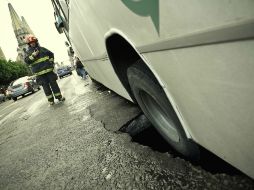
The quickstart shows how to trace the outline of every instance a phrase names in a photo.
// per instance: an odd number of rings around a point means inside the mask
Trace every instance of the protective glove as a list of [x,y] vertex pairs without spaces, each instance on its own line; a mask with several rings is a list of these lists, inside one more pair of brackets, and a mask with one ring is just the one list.
[[35,50],[32,54],[33,57],[35,57],[39,54],[39,50]]

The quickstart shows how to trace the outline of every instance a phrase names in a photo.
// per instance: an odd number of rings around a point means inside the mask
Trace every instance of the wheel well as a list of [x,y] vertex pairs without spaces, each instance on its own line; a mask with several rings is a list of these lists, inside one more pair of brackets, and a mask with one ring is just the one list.
[[[136,101],[130,87],[127,75],[127,69],[133,64],[137,62],[139,64],[143,64],[142,67],[149,74],[154,76],[154,80],[158,82],[152,71],[150,69],[145,63],[142,59],[141,57],[135,50],[130,43],[121,36],[118,34],[114,34],[112,35],[106,39],[106,47],[108,55],[109,58],[114,69],[114,70],[122,84],[125,88],[133,100]],[[170,101],[169,102],[170,106],[172,110],[176,113]],[[187,130],[184,129],[186,136],[190,136]],[[177,115],[178,119],[180,118]],[[140,61],[138,62],[139,59]]]
[[118,34],[113,34],[113,35],[107,38],[106,41],[106,46],[108,55],[112,65],[119,79],[131,97],[133,98],[133,97],[129,84],[127,76],[127,70],[132,64],[141,59],[140,55],[136,52],[134,48],[121,36]]

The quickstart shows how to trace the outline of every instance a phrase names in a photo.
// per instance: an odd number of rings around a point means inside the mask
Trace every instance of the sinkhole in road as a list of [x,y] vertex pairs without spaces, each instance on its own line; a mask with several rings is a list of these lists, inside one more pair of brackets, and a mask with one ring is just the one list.
[[136,117],[130,121],[120,128],[120,132],[128,133],[132,137],[132,141],[143,145],[148,146],[153,150],[163,153],[169,153],[173,157],[179,157],[185,160],[190,162],[194,165],[199,166],[205,170],[213,174],[219,174],[224,173],[232,176],[239,175],[246,175],[241,172],[223,160],[204,148],[199,145],[201,155],[201,159],[196,162],[189,160],[177,152],[172,148],[170,146],[155,129],[146,117],[142,114]]

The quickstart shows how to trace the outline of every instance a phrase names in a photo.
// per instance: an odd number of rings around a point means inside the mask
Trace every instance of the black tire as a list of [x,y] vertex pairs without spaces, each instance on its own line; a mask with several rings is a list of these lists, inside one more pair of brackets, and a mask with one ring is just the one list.
[[15,97],[11,98],[15,101],[17,101],[17,97]]
[[163,137],[172,147],[183,155],[190,159],[194,160],[198,160],[200,156],[199,148],[193,141],[187,138],[185,133],[177,116],[162,88],[159,84],[156,79],[152,73],[144,64],[142,60],[140,60],[127,69],[127,74],[128,78],[131,89],[136,100],[139,105],[146,116],[151,122],[156,129]]

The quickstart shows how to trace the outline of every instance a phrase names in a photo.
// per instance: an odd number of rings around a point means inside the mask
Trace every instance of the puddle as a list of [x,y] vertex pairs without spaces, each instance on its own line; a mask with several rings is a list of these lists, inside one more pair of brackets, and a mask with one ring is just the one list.
[[32,116],[33,115],[34,116],[39,114],[40,113],[39,109],[43,106],[41,105],[44,105],[45,102],[43,98],[42,100],[34,102],[27,110],[27,114]]

